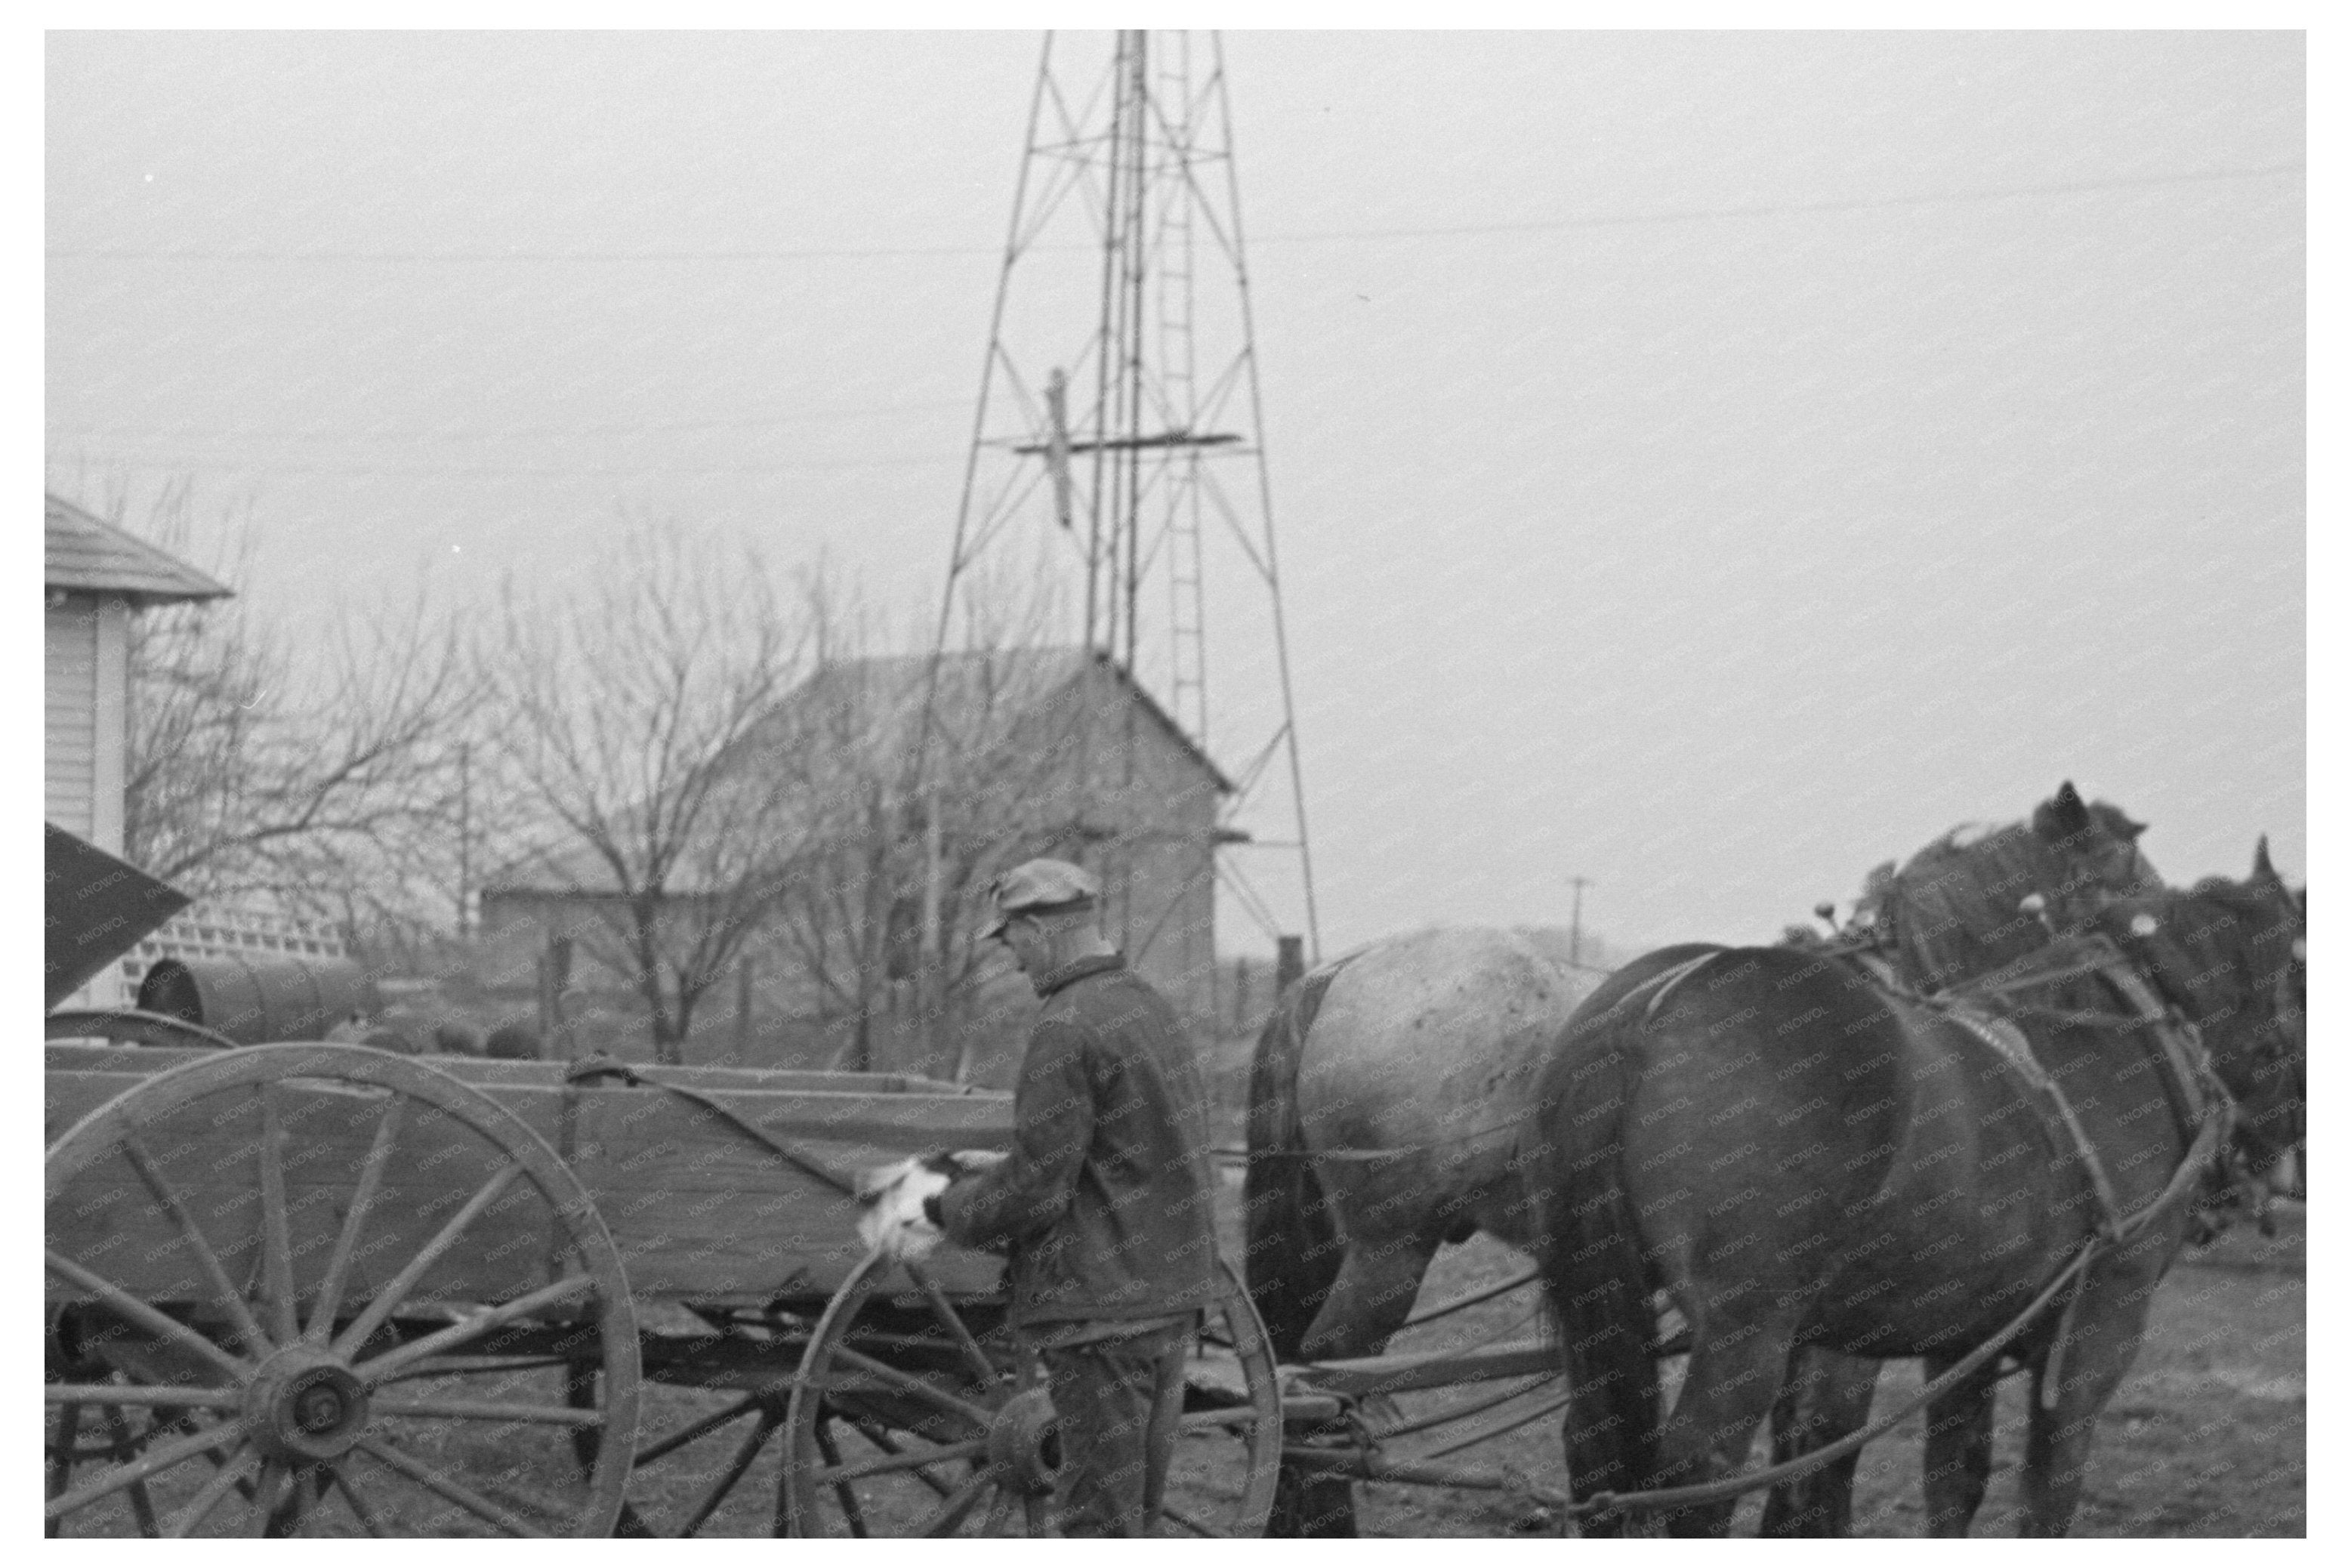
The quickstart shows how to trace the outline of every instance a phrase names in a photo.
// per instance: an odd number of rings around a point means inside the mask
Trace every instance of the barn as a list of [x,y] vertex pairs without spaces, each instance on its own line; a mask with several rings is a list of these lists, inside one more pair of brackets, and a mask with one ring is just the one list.
[[[1024,858],[1048,853],[1085,864],[1103,881],[1103,928],[1134,967],[1188,1015],[1206,1018],[1215,1010],[1215,859],[1219,800],[1234,788],[1224,773],[1114,661],[1079,648],[1049,647],[945,655],[862,658],[830,663],[786,697],[742,746],[736,767],[764,776],[791,770],[816,803],[899,786],[922,753],[944,826],[925,853],[920,810],[902,811],[882,831],[901,840],[893,848],[867,841],[872,830],[811,819],[783,825],[801,883],[834,884],[892,848],[892,885],[831,902],[875,908],[890,937],[854,979],[862,1001],[844,1007],[842,977],[814,974],[810,933],[789,930],[797,900],[754,951],[758,1008],[770,1021],[756,1033],[837,1038],[846,1026],[880,1037],[868,1061],[907,1067],[925,1049],[934,1071],[951,1065],[910,1039],[923,909],[936,909],[934,953],[961,980],[998,967],[972,944],[990,878]],[[618,892],[593,856],[573,852],[537,857],[485,885],[480,912],[484,938],[513,957],[548,935],[577,935]],[[688,902],[695,888],[673,886]]]

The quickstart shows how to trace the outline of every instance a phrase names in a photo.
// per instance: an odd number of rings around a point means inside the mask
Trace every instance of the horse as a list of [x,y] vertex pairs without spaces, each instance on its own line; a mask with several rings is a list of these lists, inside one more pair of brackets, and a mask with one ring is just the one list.
[[[1538,1212],[1536,1250],[1572,1395],[1563,1437],[1586,1533],[1626,1533],[1635,1515],[1604,1495],[1730,1479],[1806,1348],[1873,1361],[1919,1355],[1937,1379],[2011,1326],[2020,1308],[2072,1277],[2070,1294],[2030,1321],[2010,1346],[2032,1375],[2022,1531],[2063,1535],[2077,1501],[2095,1421],[2136,1356],[2153,1291],[2189,1233],[2181,1169],[2234,1108],[2234,1137],[2251,1160],[2272,1159],[2301,1136],[2304,956],[2301,910],[2269,865],[2264,843],[2251,881],[2112,898],[2086,925],[2102,942],[2045,949],[2032,1003],[1980,986],[1957,998],[1926,998],[1839,953],[1683,945],[1627,965],[1576,1009],[1538,1078],[1531,1192]],[[1929,1406],[1927,1476],[1930,1527],[1964,1534],[1989,1475],[1993,1357]],[[1662,1289],[1689,1321],[1691,1357],[1670,1416],[1661,1412],[1651,1301]],[[1724,1533],[1736,1499],[1708,1497],[1662,1512],[1675,1534]],[[2149,1010],[2148,988],[2198,1027],[2200,1049]],[[2101,960],[2049,969],[2054,958],[2086,951]]]
[[[1248,1286],[1280,1361],[1376,1355],[1406,1321],[1437,1246],[1484,1231],[1523,1250],[1532,1242],[1523,1178],[1533,1076],[1589,982],[1520,936],[1496,930],[1433,930],[1381,941],[1320,967],[1285,992],[1257,1041],[1249,1087],[1245,1200]],[[1958,861],[1991,861],[2070,908],[2076,889],[2154,883],[2135,840],[2144,828],[2109,802],[2084,803],[2069,779],[2022,824],[1953,830],[1897,874],[1886,866],[1861,905],[1881,936],[1942,941]],[[1876,1364],[1844,1364],[1824,1354],[1807,1364],[1775,1432],[1793,1453],[1850,1407],[1856,1385],[1865,1410]],[[1353,1535],[1352,1491],[1345,1479],[1285,1470],[1273,1525],[1277,1534]],[[1821,1528],[1812,1490],[1775,1490],[1766,1522],[1774,1534]]]
[[[2079,929],[2116,895],[2158,894],[2166,885],[2137,844],[2147,827],[2112,801],[2085,800],[2069,779],[2019,822],[1955,826],[1897,866],[1890,861],[1870,872],[1844,931],[1830,942],[1803,928],[1790,928],[1789,942],[1813,949],[1865,948],[1914,990],[1933,991],[1991,973],[2043,946],[2053,932]],[[1865,1425],[1878,1375],[1878,1364],[1811,1347],[1797,1354],[1771,1421],[1773,1462],[1795,1459]],[[1848,1533],[1856,1452],[1771,1490],[1761,1526],[1767,1536]]]
[[[1515,1164],[1539,1068],[1589,983],[1574,970],[1513,932],[1437,928],[1381,940],[1317,968],[1285,991],[1257,1042],[1250,1078],[1244,1198],[1247,1284],[1280,1362],[1378,1354],[1406,1321],[1437,1248],[1482,1230],[1523,1249],[1532,1239],[1521,1174]],[[1353,1535],[1351,1483],[1285,1469],[1274,1522],[1277,1534]]]

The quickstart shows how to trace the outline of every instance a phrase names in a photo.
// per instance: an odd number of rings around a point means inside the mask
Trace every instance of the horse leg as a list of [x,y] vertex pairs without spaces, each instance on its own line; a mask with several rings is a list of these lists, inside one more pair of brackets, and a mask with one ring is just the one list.
[[[1992,1462],[1994,1401],[2000,1359],[1996,1357],[1928,1405],[1923,1480],[1929,1535],[1938,1537],[1965,1537],[1985,1494]],[[1959,1356],[1927,1357],[1922,1372],[1929,1381],[1942,1375]]]
[[[1701,1331],[1671,1415],[1663,1426],[1655,1485],[1665,1488],[1701,1483],[1734,1475],[1743,1465],[1755,1431],[1772,1408],[1788,1373],[1797,1319],[1792,1312],[1739,1325],[1740,1333]],[[1738,1499],[1678,1508],[1663,1515],[1667,1530],[1677,1537],[1727,1535]]]
[[[1300,1355],[1309,1361],[1378,1354],[1407,1319],[1437,1243],[1412,1237],[1388,1239],[1378,1244],[1350,1244],[1330,1292],[1301,1341]],[[1285,1465],[1280,1473],[1269,1535],[1317,1538],[1353,1538],[1356,1532],[1351,1480],[1325,1472],[1302,1470]]]
[[[1857,1431],[1867,1423],[1880,1364],[1817,1348],[1799,1349],[1791,1359],[1788,1380],[1771,1411],[1771,1457],[1774,1464],[1794,1460]],[[1858,1450],[1772,1490],[1768,1497],[1761,1531],[1763,1536],[1848,1536],[1851,1529],[1853,1478],[1860,1457]]]
[[2019,1534],[2040,1537],[2066,1535],[2080,1493],[2097,1417],[2126,1374],[2138,1351],[2158,1270],[2094,1270],[2080,1297],[2065,1313],[2056,1344],[2034,1369],[2026,1455],[2022,1479],[2024,1508]]

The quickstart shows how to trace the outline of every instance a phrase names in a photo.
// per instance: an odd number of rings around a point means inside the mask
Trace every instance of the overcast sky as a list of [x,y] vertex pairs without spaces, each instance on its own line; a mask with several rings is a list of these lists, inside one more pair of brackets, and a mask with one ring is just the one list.
[[[1629,948],[1689,937],[1761,939],[1959,821],[2015,819],[2067,777],[2154,824],[2142,845],[2169,880],[2245,871],[2261,831],[2291,877],[2305,863],[2304,45],[2292,34],[1739,34],[1228,35],[1225,45],[1325,951],[1422,923],[1563,924],[1582,874],[1587,923]],[[445,592],[590,569],[635,509],[799,563],[825,551],[914,623],[936,605],[1039,52],[1037,35],[229,35],[50,34],[47,74],[47,374],[49,482],[71,494],[191,475],[207,511],[246,506],[260,538],[249,601],[296,625],[427,571]]]

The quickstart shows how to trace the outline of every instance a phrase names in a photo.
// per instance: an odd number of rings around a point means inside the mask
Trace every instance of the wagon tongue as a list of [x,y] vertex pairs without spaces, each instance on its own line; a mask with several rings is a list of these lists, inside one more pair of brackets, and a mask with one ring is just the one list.
[[46,1009],[52,1009],[192,901],[184,894],[54,824],[45,823]]

